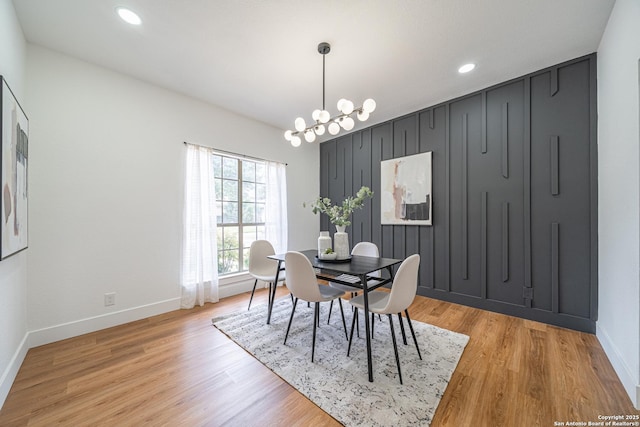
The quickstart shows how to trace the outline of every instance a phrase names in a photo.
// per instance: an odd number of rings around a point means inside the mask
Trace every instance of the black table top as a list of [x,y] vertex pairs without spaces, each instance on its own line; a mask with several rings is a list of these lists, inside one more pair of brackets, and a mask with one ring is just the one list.
[[[373,272],[393,266],[402,262],[400,259],[382,258],[352,255],[350,262],[326,262],[317,258],[317,250],[311,249],[301,251],[310,261],[314,268],[319,268],[319,269],[335,273],[361,276],[365,274],[369,274]],[[269,258],[284,261],[286,253],[269,256]]]

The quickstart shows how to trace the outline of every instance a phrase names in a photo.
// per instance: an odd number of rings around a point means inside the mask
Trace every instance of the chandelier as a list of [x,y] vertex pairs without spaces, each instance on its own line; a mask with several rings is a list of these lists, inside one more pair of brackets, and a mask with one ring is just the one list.
[[323,42],[318,45],[318,52],[322,55],[323,61],[323,72],[322,76],[323,80],[322,93],[322,110],[317,109],[313,111],[312,115],[313,123],[308,126],[302,117],[296,118],[294,123],[295,131],[287,130],[284,135],[286,140],[290,141],[295,148],[301,145],[301,136],[309,143],[316,141],[316,136],[320,136],[324,134],[326,130],[332,135],[337,135],[341,128],[347,131],[351,131],[356,123],[352,116],[355,115],[359,121],[366,121],[371,113],[376,109],[376,102],[372,99],[366,99],[363,103],[361,107],[355,108],[353,102],[344,98],[337,101],[337,108],[340,114],[331,117],[329,112],[325,109],[325,57],[330,51],[330,43]]

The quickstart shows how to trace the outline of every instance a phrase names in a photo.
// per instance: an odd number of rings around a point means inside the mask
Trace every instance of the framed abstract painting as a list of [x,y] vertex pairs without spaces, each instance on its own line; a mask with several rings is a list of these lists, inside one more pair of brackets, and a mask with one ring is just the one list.
[[4,259],[27,248],[28,244],[28,138],[29,126],[27,117],[4,78],[0,76],[1,83],[0,90],[2,117],[0,124],[0,137],[1,199],[0,252],[0,259]]
[[381,223],[399,225],[432,225],[432,152],[423,153],[387,160],[381,162]]

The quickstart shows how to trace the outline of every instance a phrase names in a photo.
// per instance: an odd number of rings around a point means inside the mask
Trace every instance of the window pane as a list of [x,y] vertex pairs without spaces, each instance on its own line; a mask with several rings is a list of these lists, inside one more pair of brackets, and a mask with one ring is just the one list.
[[254,223],[256,222],[255,215],[255,205],[252,203],[243,203],[242,220],[243,223]]
[[215,199],[218,200],[222,200],[223,192],[222,184],[222,180],[220,179],[216,179],[214,180],[215,186]]
[[261,183],[266,183],[266,166],[263,162],[262,164],[258,163],[260,164],[256,164],[256,182]]
[[222,203],[220,202],[216,202],[216,223],[218,224],[222,224]]
[[218,177],[222,177],[222,158],[223,157],[214,155],[212,161],[213,162],[214,176],[218,178]]
[[258,240],[264,240],[265,238],[265,226],[257,226],[256,228],[257,232],[257,236],[256,236]]
[[238,160],[231,158],[223,157],[223,177],[227,179],[238,179]]
[[218,251],[219,253],[222,248],[223,250],[223,228],[221,227],[217,227],[216,233],[217,235],[217,245]]
[[223,223],[227,224],[234,223],[232,224],[238,223],[238,202],[223,202]]
[[234,251],[220,251],[218,258],[218,265],[219,273],[221,274],[237,272],[238,270],[238,250]]
[[238,201],[238,182],[230,180],[223,180],[222,184],[223,186],[223,199],[221,200],[228,201]]
[[255,182],[256,163],[255,162],[247,161],[242,161],[242,177],[243,181],[248,181]]
[[223,227],[223,231],[224,239],[223,245],[220,249],[226,250],[233,249],[237,249],[239,246],[239,242],[238,227]]
[[242,186],[243,202],[254,202],[255,200],[255,196],[256,184],[243,181]]
[[264,223],[265,221],[265,205],[263,204],[255,204],[255,222],[258,223]]
[[245,249],[246,249],[250,248],[251,244],[256,240],[256,227],[254,226],[247,226],[243,227],[243,245]]
[[249,266],[249,249],[244,249],[243,254],[243,271],[244,271],[248,270]]
[[266,185],[262,184],[256,184],[256,201],[261,202],[266,202]]

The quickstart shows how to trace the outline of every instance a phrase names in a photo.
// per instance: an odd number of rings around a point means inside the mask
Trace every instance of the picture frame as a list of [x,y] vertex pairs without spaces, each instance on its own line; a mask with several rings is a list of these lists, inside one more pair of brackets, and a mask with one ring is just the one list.
[[381,224],[406,225],[433,225],[432,212],[432,151],[403,157],[381,161]]
[[0,229],[0,261],[21,251],[28,247],[28,147],[29,122],[25,113],[3,76],[0,76],[0,94],[2,117],[0,124],[0,169],[1,173],[0,190],[0,216],[1,220]]

